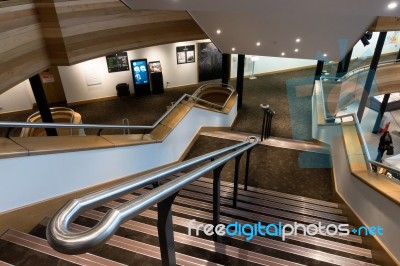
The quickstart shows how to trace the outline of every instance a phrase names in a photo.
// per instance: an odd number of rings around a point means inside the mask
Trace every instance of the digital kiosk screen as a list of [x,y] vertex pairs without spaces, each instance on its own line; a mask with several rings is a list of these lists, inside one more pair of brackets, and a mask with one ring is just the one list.
[[147,59],[140,59],[136,60],[131,60],[131,67],[133,76],[134,84],[135,85],[142,85],[147,84],[149,83],[148,68],[147,63]]

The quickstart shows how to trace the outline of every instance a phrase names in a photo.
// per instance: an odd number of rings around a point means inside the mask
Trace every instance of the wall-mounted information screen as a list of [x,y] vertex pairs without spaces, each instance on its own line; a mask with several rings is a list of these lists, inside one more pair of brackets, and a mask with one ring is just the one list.
[[123,53],[118,53],[106,56],[106,59],[109,73],[123,71],[128,71],[129,69],[128,57],[127,52],[121,52]]

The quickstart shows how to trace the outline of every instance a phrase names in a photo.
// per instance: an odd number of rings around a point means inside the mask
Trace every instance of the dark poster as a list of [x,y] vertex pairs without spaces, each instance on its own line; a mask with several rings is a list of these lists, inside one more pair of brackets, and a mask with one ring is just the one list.
[[222,55],[215,45],[212,43],[198,43],[198,66],[199,82],[204,81],[217,79],[221,79],[222,75]]
[[121,53],[118,53],[110,55],[107,55],[106,58],[108,68],[108,72],[110,73],[114,72],[125,71],[129,70],[128,56],[126,51]]
[[195,46],[193,45],[190,45],[186,46],[176,47],[177,59],[177,64],[182,64],[191,63],[195,62]]
[[164,85],[163,78],[162,69],[160,61],[152,61],[154,62],[149,62],[150,76],[152,92],[153,95],[164,93]]

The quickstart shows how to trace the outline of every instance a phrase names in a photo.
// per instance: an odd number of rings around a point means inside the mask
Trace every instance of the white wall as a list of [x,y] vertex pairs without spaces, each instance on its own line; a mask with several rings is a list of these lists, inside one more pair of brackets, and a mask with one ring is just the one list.
[[[258,74],[278,71],[291,69],[301,67],[312,66],[316,66],[317,60],[298,59],[288,58],[273,57],[261,56],[257,56],[258,60],[254,62],[254,74]],[[253,61],[251,60],[251,56],[245,56],[245,71],[244,76],[251,76],[253,73]],[[235,54],[231,56],[231,77],[237,77],[237,64],[238,56],[239,55]]]
[[356,177],[351,174],[345,150],[344,142],[342,137],[338,137],[332,140],[331,151],[336,187],[338,193],[352,209],[358,217],[367,227],[380,225],[383,229],[383,236],[376,237],[400,262],[400,257],[399,238],[400,240],[399,222],[400,206],[367,185]]
[[163,165],[177,161],[181,156],[202,126],[227,127],[231,126],[237,114],[237,107],[235,103],[229,114],[224,114],[194,107],[174,129],[162,143],[139,145],[133,146],[53,154],[28,156],[12,158],[4,158],[0,160],[2,183],[0,187],[0,194],[3,200],[0,201],[0,213],[13,209],[92,186],[118,178],[148,170]]
[[[60,74],[67,100],[69,103],[114,96],[116,95],[115,86],[119,83],[129,83],[131,92],[133,92],[133,83],[131,71],[108,73],[105,56],[97,59],[92,60],[71,66],[59,67]],[[185,64],[177,64],[176,59],[176,46],[195,45],[199,42],[209,41],[203,40],[201,41],[196,41],[175,43],[128,51],[128,56],[129,60],[145,58],[149,61],[160,61],[163,69],[164,86],[173,87],[198,83],[197,58],[197,50],[196,53],[196,62]],[[25,81],[0,96],[0,104],[3,108],[0,112],[8,112],[31,109],[34,102],[30,87],[29,82]],[[258,74],[309,66],[316,66],[317,61],[313,60],[286,58],[258,56],[259,60],[254,62],[254,74]],[[369,45],[365,47],[359,41],[355,46],[353,50],[352,59],[363,58],[373,55],[379,33],[374,33]],[[383,53],[389,53],[398,52],[400,45],[400,32],[388,32],[387,38],[383,49]],[[94,72],[102,84],[88,86],[86,82],[86,77],[88,72]],[[253,73],[253,63],[250,59],[251,56],[247,55],[245,62],[245,75],[248,76]],[[231,77],[236,77],[237,71],[237,55],[233,54],[231,58]]]
[[0,113],[16,112],[14,111],[28,110],[32,109],[33,105],[36,101],[35,101],[29,81],[26,80],[8,90],[2,94],[0,94]]
[[[71,66],[58,67],[68,103],[112,96],[116,96],[116,90],[115,88],[118,83],[128,83],[131,93],[134,92],[132,75],[131,70],[120,72],[108,73],[106,59],[107,58],[103,57],[88,61]],[[197,74],[197,58],[195,63],[177,64],[176,51],[176,46],[193,45],[201,41],[193,42],[183,42],[163,45],[128,51],[128,59],[132,60],[136,59],[147,58],[148,62],[155,61],[160,61],[163,73],[164,87],[169,83],[168,87],[180,86],[197,83],[198,79]],[[88,68],[96,72],[101,84],[97,85],[88,86],[86,82],[86,77]]]

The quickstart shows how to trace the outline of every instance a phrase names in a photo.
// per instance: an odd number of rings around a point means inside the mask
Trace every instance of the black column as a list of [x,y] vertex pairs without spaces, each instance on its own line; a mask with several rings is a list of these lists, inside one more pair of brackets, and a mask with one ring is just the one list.
[[360,104],[357,112],[357,116],[360,123],[362,119],[362,118],[366,105],[372,86],[376,71],[379,61],[383,46],[386,38],[387,32],[381,32],[379,35],[378,41],[375,50],[371,63],[370,67],[364,88],[361,100],[360,99]]
[[337,70],[336,77],[339,77],[337,78],[344,76],[348,70],[350,62],[353,49],[352,48],[340,62],[339,62]]
[[323,69],[324,63],[324,61],[318,60],[315,73],[315,80],[317,80],[321,77]]
[[245,59],[245,55],[241,54],[238,55],[237,71],[236,90],[238,94],[238,102],[237,107],[238,109],[241,108],[242,104],[243,94],[243,85],[244,75]]
[[346,73],[348,72],[349,67],[351,60],[352,53],[353,51],[353,47],[347,54],[345,58],[345,61],[343,67],[343,72]]
[[[35,99],[41,116],[43,122],[48,123],[53,123],[53,119],[51,113],[45,94],[40,78],[39,74],[37,74],[29,79]],[[46,132],[48,136],[57,136],[57,132],[55,128],[45,128]]]
[[377,117],[372,133],[376,134],[378,133],[380,129],[380,125],[382,120],[382,118],[386,110],[387,106],[390,96],[390,94],[385,94],[381,104],[380,106],[380,110]]
[[230,78],[231,62],[231,55],[229,54],[223,54],[222,57],[222,83],[224,84],[228,84]]
[[396,61],[400,61],[400,48],[396,58]]
[[316,81],[321,77],[323,69],[324,63],[324,61],[322,61],[318,60],[315,73],[313,88],[313,92],[314,91],[315,81]]

